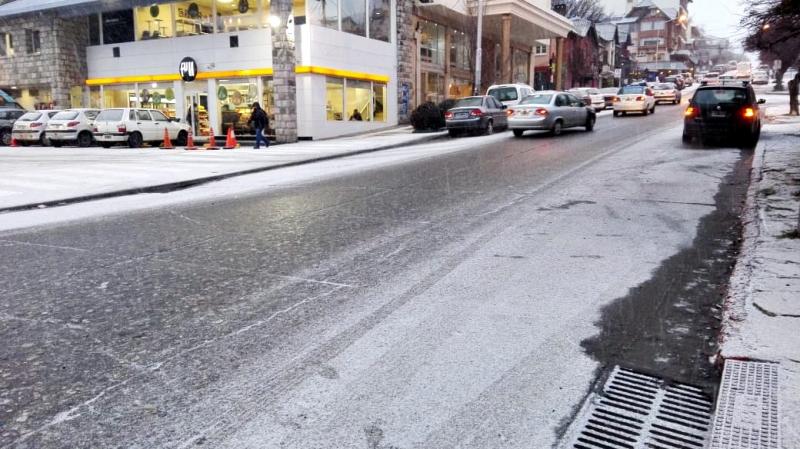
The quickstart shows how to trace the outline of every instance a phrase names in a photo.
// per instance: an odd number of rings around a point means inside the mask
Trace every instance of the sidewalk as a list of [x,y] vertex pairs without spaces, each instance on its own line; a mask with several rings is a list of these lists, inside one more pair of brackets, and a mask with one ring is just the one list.
[[254,150],[250,147],[228,150],[209,151],[161,150],[157,148],[133,149],[118,147],[110,148],[0,147],[0,213],[46,207],[110,197],[150,192],[165,192],[241,175],[393,148],[418,144],[447,136],[446,132],[426,133],[413,133],[410,127],[399,127],[353,137],[275,145],[267,149]]
[[[788,102],[777,100],[768,110],[769,117],[763,128],[762,141],[756,150],[743,222],[745,227],[741,253],[732,277],[723,320],[721,355],[726,362],[726,372],[732,360],[764,361],[777,363],[778,427],[783,443],[777,446],[763,444],[745,447],[763,447],[800,448],[800,337],[800,239],[797,234],[800,211],[800,117],[788,117]],[[762,379],[755,383],[759,393],[745,392],[740,381],[733,381],[736,400],[731,403],[733,412],[728,422],[754,436],[768,431],[767,393],[760,393],[772,380]],[[728,376],[724,376],[722,388],[724,393]],[[710,447],[738,447],[725,445],[714,446]],[[718,418],[723,412],[717,409]]]

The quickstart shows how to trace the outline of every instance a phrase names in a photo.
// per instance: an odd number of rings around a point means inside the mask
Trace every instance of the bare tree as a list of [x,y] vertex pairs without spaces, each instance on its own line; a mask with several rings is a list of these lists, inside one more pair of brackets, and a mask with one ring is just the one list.
[[775,90],[783,90],[782,80],[785,71],[800,61],[800,29],[797,25],[800,21],[800,0],[750,0],[747,12],[740,24],[749,32],[744,41],[745,50],[761,52],[761,60],[768,59],[781,60],[781,67],[775,74],[776,85]]
[[587,19],[593,23],[597,23],[603,21],[608,17],[603,6],[599,0],[564,0],[563,2],[566,6],[566,16],[571,18],[578,17]]

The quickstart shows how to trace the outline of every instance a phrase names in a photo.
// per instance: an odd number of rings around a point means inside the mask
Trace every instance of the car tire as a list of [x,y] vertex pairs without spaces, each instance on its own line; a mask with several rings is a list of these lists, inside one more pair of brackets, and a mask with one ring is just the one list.
[[112,144],[113,143],[103,142],[99,144],[101,147],[106,149],[111,148]]
[[458,137],[460,134],[457,130],[453,129],[449,129],[448,132],[449,136],[452,138]]
[[10,146],[12,141],[12,136],[11,131],[3,130],[4,131],[0,131],[0,146]]
[[595,125],[596,119],[594,116],[590,116],[592,117],[587,117],[587,120],[585,126],[586,131],[589,132],[593,131]]
[[563,124],[561,120],[556,120],[553,125],[550,131],[550,134],[554,136],[559,136],[562,134],[563,128]]
[[91,147],[93,140],[92,134],[87,131],[82,131],[84,132],[79,133],[77,140],[77,145],[82,148]]
[[491,120],[489,120],[484,130],[484,135],[492,135],[494,132],[494,128],[493,121]]
[[513,131],[512,129],[514,137],[522,137],[524,132],[524,130],[520,129],[514,129]]
[[188,140],[188,134],[187,132],[182,130],[183,131],[179,131],[179,132],[176,139],[175,144],[179,146],[184,146],[187,144]]
[[613,111],[613,116],[615,117],[619,117],[621,113],[618,111]]
[[46,136],[46,133],[42,132],[38,140],[39,145],[44,146],[50,146],[51,142]]
[[138,132],[134,132],[129,135],[128,142],[128,144],[130,148],[139,148],[143,145],[143,140],[142,135]]
[[649,113],[649,109],[645,108],[642,112],[642,115],[647,116]]
[[656,105],[654,104],[650,111],[650,114],[654,114],[655,113]]
[[682,143],[686,145],[691,144],[693,139],[691,135],[686,133],[683,133],[682,136]]

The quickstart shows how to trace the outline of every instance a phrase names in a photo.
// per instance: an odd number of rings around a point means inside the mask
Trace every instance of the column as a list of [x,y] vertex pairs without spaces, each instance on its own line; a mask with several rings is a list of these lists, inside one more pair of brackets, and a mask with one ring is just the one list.
[[297,112],[296,77],[295,68],[296,62],[294,38],[289,33],[288,26],[294,26],[287,22],[292,13],[293,3],[288,0],[272,0],[270,7],[271,15],[279,17],[279,25],[271,27],[273,72],[273,83],[275,102],[275,122],[273,126],[276,134],[276,141],[284,143],[297,142]]
[[501,82],[510,84],[512,71],[511,62],[511,14],[504,14],[502,17],[501,51]]
[[451,29],[449,27],[445,27],[445,42],[444,49],[445,47],[444,68],[444,97],[445,99],[449,98],[449,86],[451,82],[451,78],[450,59],[451,56],[450,47],[452,43]]

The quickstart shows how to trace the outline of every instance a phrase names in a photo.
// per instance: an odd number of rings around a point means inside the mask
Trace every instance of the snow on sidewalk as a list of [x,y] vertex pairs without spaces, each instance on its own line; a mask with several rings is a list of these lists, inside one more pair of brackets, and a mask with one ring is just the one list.
[[103,148],[0,147],[0,209],[62,201],[68,199],[188,181],[201,178],[230,175],[238,172],[263,169],[325,158],[340,157],[355,153],[416,144],[443,136],[445,132],[418,134],[413,133],[408,129],[398,128],[379,133],[336,139],[277,145],[258,150],[246,147],[234,150],[204,151],[162,150],[155,148],[133,149],[123,147]]
[[786,116],[782,104],[768,109],[769,117],[763,129],[762,142],[756,151],[745,217],[744,243],[732,279],[724,316],[721,352],[723,359],[744,359],[779,362],[780,366],[779,393],[781,420],[782,448],[800,448],[800,334],[800,240],[797,235],[800,212],[800,118]]

